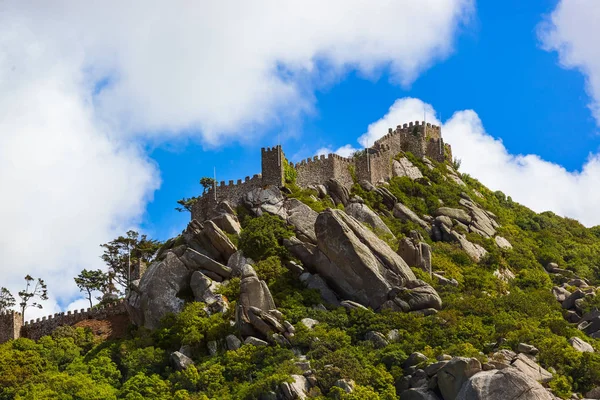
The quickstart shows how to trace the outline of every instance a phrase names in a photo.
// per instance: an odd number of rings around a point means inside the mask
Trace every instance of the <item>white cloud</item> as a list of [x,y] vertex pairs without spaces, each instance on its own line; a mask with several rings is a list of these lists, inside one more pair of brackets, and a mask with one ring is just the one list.
[[587,90],[593,100],[589,107],[600,126],[600,49],[597,43],[597,39],[600,35],[600,27],[597,23],[600,19],[600,2],[593,0],[561,0],[549,17],[539,26],[538,35],[542,42],[545,49],[549,51],[558,51],[560,63],[564,68],[577,68],[586,76]]
[[327,155],[333,153],[337,154],[343,157],[349,157],[353,155],[358,149],[349,144],[347,144],[341,147],[340,147],[336,150],[335,151],[328,147],[323,147],[317,150],[316,155]]
[[424,119],[428,122],[439,126],[439,122],[435,116],[435,112],[432,106],[423,102],[419,99],[413,98],[402,98],[395,101],[393,105],[389,108],[388,112],[384,117],[368,126],[367,132],[358,138],[358,142],[364,147],[373,146],[374,141],[387,134],[389,128],[395,129],[397,125],[414,121],[423,121]]
[[[600,214],[597,203],[600,193],[597,183],[600,179],[600,155],[591,155],[580,171],[570,172],[561,166],[544,160],[536,155],[511,155],[500,141],[486,132],[476,112],[471,109],[457,112],[442,125],[442,135],[445,142],[451,144],[454,156],[462,160],[460,172],[465,172],[476,178],[492,190],[500,190],[514,199],[537,212],[549,211],[576,219],[588,226],[600,225]],[[414,120],[422,120],[423,107],[427,110],[428,120],[435,124],[440,124],[431,105],[414,98],[405,98],[397,100],[384,117],[369,126],[368,131],[360,140],[368,136],[370,141],[375,140],[387,133],[388,127]]]
[[[388,67],[394,83],[410,84],[420,72],[451,53],[453,40],[462,25],[474,12],[473,0],[403,0],[379,2],[377,6],[357,0],[282,2],[273,0],[225,2],[164,3],[140,1],[122,2],[39,2],[3,1],[0,16],[0,172],[0,213],[3,286],[19,291],[25,273],[46,278],[52,298],[43,311],[30,311],[32,317],[52,313],[79,296],[72,279],[81,269],[99,267],[99,246],[138,222],[160,181],[157,169],[140,148],[140,140],[168,140],[176,136],[192,136],[211,146],[231,140],[252,141],[263,129],[293,125],[302,114],[313,111],[314,89],[343,77],[351,69],[372,77]],[[340,148],[345,155],[352,148]]]

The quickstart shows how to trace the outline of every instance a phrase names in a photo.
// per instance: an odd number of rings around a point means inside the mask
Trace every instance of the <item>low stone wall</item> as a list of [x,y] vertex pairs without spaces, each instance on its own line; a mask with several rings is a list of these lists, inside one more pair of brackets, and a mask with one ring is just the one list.
[[113,316],[127,314],[124,300],[98,308],[92,308],[70,311],[56,314],[34,320],[27,321],[21,328],[20,336],[34,340],[37,340],[43,336],[51,334],[58,326],[72,326],[80,321],[88,319],[95,319],[99,320],[108,319]]

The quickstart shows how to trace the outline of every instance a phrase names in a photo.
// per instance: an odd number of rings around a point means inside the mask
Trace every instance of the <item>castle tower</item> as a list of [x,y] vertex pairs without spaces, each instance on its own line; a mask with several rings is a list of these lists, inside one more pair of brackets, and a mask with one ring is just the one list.
[[263,185],[273,185],[279,187],[284,186],[284,163],[285,157],[282,150],[282,147],[279,145],[272,148],[261,148],[262,170],[262,181]]
[[22,317],[21,313],[16,312],[12,310],[8,310],[0,313],[0,344],[6,342],[10,340],[17,339],[21,336],[21,330],[23,323]]

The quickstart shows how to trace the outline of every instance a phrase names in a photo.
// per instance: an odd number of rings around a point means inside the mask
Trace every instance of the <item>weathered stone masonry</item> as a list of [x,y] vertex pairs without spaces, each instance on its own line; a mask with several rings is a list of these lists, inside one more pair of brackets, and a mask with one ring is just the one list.
[[[451,147],[443,142],[440,127],[423,122],[416,121],[397,126],[395,130],[390,127],[387,134],[378,140],[364,152],[351,158],[347,158],[334,154],[315,156],[294,164],[289,165],[296,170],[296,183],[301,187],[323,184],[330,179],[336,179],[349,189],[354,184],[350,170],[353,169],[359,181],[366,180],[374,184],[388,180],[392,177],[392,160],[400,152],[410,152],[419,157],[426,156],[439,162],[452,159]],[[271,185],[280,186],[284,185],[285,156],[280,145],[270,148],[263,148],[261,152],[262,165],[262,174],[246,177],[244,181],[238,180],[236,184],[231,179],[227,185],[222,181],[199,198],[197,202],[192,208],[192,218],[201,221],[211,217],[218,203],[227,199],[235,208],[244,194],[254,189]]]
[[21,314],[12,310],[4,313],[0,313],[0,343],[15,339],[22,337],[37,340],[46,335],[50,335],[58,326],[70,326],[74,325],[78,322],[88,319],[105,320],[117,315],[128,315],[126,310],[124,300],[99,308],[89,309],[91,308],[59,313],[34,320],[27,321],[23,324]]

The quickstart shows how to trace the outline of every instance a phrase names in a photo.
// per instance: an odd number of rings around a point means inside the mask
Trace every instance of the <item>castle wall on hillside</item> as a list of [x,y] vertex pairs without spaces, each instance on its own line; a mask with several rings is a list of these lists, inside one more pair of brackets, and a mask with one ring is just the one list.
[[20,335],[22,324],[22,314],[11,310],[5,312],[0,313],[0,344],[16,338],[20,337]]
[[[402,152],[410,152],[419,158],[426,156],[439,162],[452,159],[451,147],[443,142],[440,127],[421,121],[400,124],[394,129],[390,128],[387,134],[376,141],[373,146],[348,159],[335,154],[317,156],[289,165],[296,170],[296,184],[301,187],[324,184],[330,179],[336,179],[349,189],[354,184],[351,171],[355,172],[358,181],[366,180],[374,184],[389,180],[392,176],[392,163],[395,156]],[[262,148],[261,153],[262,173],[253,177],[226,184],[222,182],[199,197],[191,212],[192,218],[201,221],[214,217],[219,203],[226,200],[234,207],[238,206],[243,195],[251,190],[272,185],[280,187],[285,184],[285,157],[281,145],[270,148]]]
[[121,301],[101,307],[84,309],[64,312],[28,321],[23,324],[21,314],[17,312],[11,311],[0,314],[0,343],[15,339],[22,337],[37,340],[43,336],[50,335],[58,326],[72,326],[81,321],[89,319],[103,320],[120,315],[127,315],[124,299]]
[[316,156],[302,161],[296,164],[289,164],[296,170],[297,174],[296,184],[301,187],[323,184],[330,179],[338,179],[344,186],[349,187],[353,184],[350,168],[354,166],[354,162],[352,159],[343,157],[336,154]]

